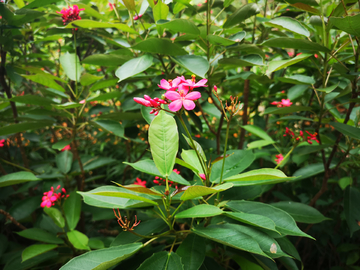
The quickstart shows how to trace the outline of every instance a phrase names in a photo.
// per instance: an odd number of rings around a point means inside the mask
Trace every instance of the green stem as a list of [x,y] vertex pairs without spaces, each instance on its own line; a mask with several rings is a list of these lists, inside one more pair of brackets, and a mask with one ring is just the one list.
[[77,83],[78,85],[77,78],[78,71],[77,68],[77,54],[76,37],[76,28],[74,31],[74,41],[75,57],[75,94],[76,92],[75,98],[78,99],[78,88]]
[[231,118],[230,116],[230,120],[229,118],[227,122],[227,127],[226,134],[224,150],[223,157],[223,162],[221,171],[220,180],[219,184],[222,184],[222,181],[224,168],[226,156],[227,146],[228,140],[229,130]]
[[291,149],[286,155],[280,163],[278,164],[277,165],[275,168],[276,169],[284,162],[296,147],[298,144],[295,144]]
[[184,202],[185,201],[182,201],[172,214],[171,217],[171,219],[182,205]]

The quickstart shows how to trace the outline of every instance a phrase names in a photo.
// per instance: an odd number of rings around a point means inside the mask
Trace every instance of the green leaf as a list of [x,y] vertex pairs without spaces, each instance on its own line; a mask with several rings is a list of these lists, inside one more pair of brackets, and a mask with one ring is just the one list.
[[207,37],[209,41],[209,43],[216,45],[230,46],[231,45],[235,43],[236,43],[236,41],[225,38],[220,36],[214,35],[208,35]]
[[21,183],[32,181],[38,181],[42,179],[37,178],[33,173],[27,172],[14,172],[16,173],[11,173],[0,177],[0,187],[4,187]]
[[76,102],[66,102],[66,103],[58,105],[54,105],[54,107],[60,110],[69,109],[80,107],[83,105]]
[[69,196],[65,201],[63,206],[65,214],[66,219],[69,227],[69,230],[74,230],[76,227],[80,218],[82,201],[81,200],[81,196],[75,191],[74,191],[69,194]]
[[309,87],[308,85],[295,85],[289,89],[287,94],[287,98],[291,100],[294,100],[302,96],[304,93]]
[[95,54],[87,57],[83,60],[82,59],[82,63],[87,64],[101,66],[107,67],[114,66],[118,66],[123,64],[133,58],[127,55],[104,54]]
[[182,150],[181,157],[187,164],[191,164],[196,170],[195,172],[200,173],[204,173],[200,162],[195,151],[196,150]]
[[[157,203],[153,202],[153,200],[158,200],[160,197],[146,194],[137,195],[137,193],[126,189],[112,186],[103,186],[93,190],[85,192],[78,192],[83,198],[85,203],[97,207],[114,209],[115,208],[123,209],[130,208],[145,207],[152,206]],[[122,195],[121,196],[111,196],[111,194]],[[125,196],[125,193],[130,194]],[[151,203],[146,201],[151,201]]]
[[92,251],[86,253],[76,257],[67,262],[67,263],[59,269],[63,270],[71,270],[80,268],[83,269],[88,269],[105,270],[119,263],[134,254],[143,247],[143,243],[134,243],[130,244],[118,246]]
[[235,25],[240,23],[244,21],[252,16],[256,15],[256,14],[260,13],[260,9],[257,4],[252,3],[251,4],[247,4],[242,6],[229,16],[223,26],[223,28],[228,28]]
[[28,104],[35,105],[44,106],[48,106],[51,104],[56,103],[52,100],[41,96],[33,95],[26,95],[22,96],[17,96],[10,99],[10,100],[15,102]]
[[360,201],[360,194],[359,190],[354,187],[350,186],[349,185],[345,191],[344,203],[344,207],[345,217],[350,230],[350,236],[352,237],[353,233],[359,230],[360,228],[359,224],[360,218],[360,207],[359,209]]
[[195,198],[200,197],[211,194],[220,192],[228,189],[232,187],[234,185],[230,183],[226,183],[224,184],[215,186],[211,188],[210,187],[202,186],[191,186],[186,189],[184,193],[181,197],[180,199],[183,201],[190,200]]
[[106,17],[101,14],[90,6],[82,3],[77,3],[77,4],[79,8],[80,9],[84,8],[86,10],[82,11],[84,12],[90,16],[94,17],[100,20],[106,20]]
[[130,33],[137,34],[137,32],[133,29],[125,24],[116,23],[116,24],[104,22],[95,21],[91,20],[83,19],[81,20],[77,20],[69,23],[65,28],[79,28],[77,27],[86,28],[115,28],[121,31]]
[[298,260],[301,261],[301,258],[298,252],[295,247],[287,237],[281,237],[283,238],[278,238],[276,239],[279,244],[284,251],[292,256]]
[[60,56],[60,63],[67,77],[74,81],[77,81],[77,83],[80,79],[81,71],[81,67],[79,59],[77,55],[73,53],[71,54],[68,52]]
[[270,62],[269,61],[267,73],[271,73],[284,68],[295,64],[313,55],[311,54],[301,54],[289,60],[274,60]]
[[304,4],[312,6],[319,6],[319,4],[315,1],[317,0],[287,0],[286,2],[290,3],[291,4],[301,3]]
[[125,79],[133,76],[144,71],[150,67],[151,66],[152,66],[153,61],[153,57],[150,55],[144,55],[137,58],[132,59],[128,61],[116,70],[115,75],[119,78],[119,82]]
[[260,215],[244,213],[234,212],[224,212],[224,215],[241,222],[247,224],[264,229],[273,231],[277,233],[280,233],[275,229],[275,224],[270,218]]
[[262,185],[267,184],[272,184],[279,183],[291,180],[294,178],[288,177],[281,171],[276,169],[262,168],[264,169],[260,169],[254,170],[224,179],[224,181],[233,183],[235,187],[236,186]]
[[262,129],[261,128],[254,125],[246,125],[241,127],[250,133],[251,133],[263,139],[264,140],[268,141],[272,141],[273,142],[272,138]]
[[176,254],[180,256],[181,260],[184,265],[184,269],[189,270],[198,270],[202,264],[205,258],[206,248],[205,239],[194,234],[188,234],[185,239],[176,250]]
[[156,5],[153,8],[153,15],[155,23],[160,20],[166,20],[169,12],[169,7],[165,4],[161,2],[163,1],[158,1]]
[[67,174],[70,170],[72,165],[73,159],[73,155],[71,151],[64,151],[56,155],[56,163],[57,167],[63,174]]
[[117,136],[124,138],[124,128],[119,122],[111,120],[98,120],[96,121],[91,121],[90,124],[92,124],[94,126],[102,129]]
[[58,227],[63,228],[65,227],[65,221],[60,211],[57,209],[53,207],[50,208],[44,207],[44,211],[54,222]]
[[114,87],[116,84],[118,80],[116,79],[110,79],[106,80],[103,80],[96,83],[90,87],[89,91],[93,91],[101,89],[110,87]]
[[259,140],[251,142],[247,145],[247,149],[249,150],[257,148],[260,148],[274,143],[274,141]]
[[284,211],[270,205],[258,202],[242,201],[231,201],[225,205],[234,211],[260,215],[270,218],[274,222],[276,226],[276,230],[282,234],[289,235],[298,236],[302,236],[314,239],[313,238],[300,230],[297,226],[294,219],[290,215]]
[[136,10],[135,1],[136,0],[123,0],[123,2],[126,7],[129,11],[134,11]]
[[55,82],[55,80],[49,77],[39,73],[40,74],[30,75],[20,75],[23,77],[30,80],[48,87],[51,88],[55,89],[62,92],[65,92],[65,90],[62,86]]
[[[330,49],[319,44],[308,40],[302,39],[283,37],[279,37],[281,38],[275,38],[267,40],[261,44],[264,46],[272,47],[289,48],[304,50],[317,51],[325,52],[329,53]],[[291,60],[298,58],[296,57]]]
[[273,19],[265,23],[273,26],[278,27],[279,26],[288,30],[295,33],[308,37],[310,36],[310,33],[301,23],[294,19],[289,17],[285,17],[281,16]]
[[236,255],[231,258],[243,269],[246,270],[265,270],[260,265],[256,263],[241,256],[237,255]]
[[246,55],[240,58],[236,57],[226,58],[220,59],[218,62],[219,64],[225,66],[225,68],[234,68],[248,66],[263,66],[264,64],[263,59],[260,55],[256,54],[248,54],[250,55]]
[[202,217],[200,218],[206,217],[210,217],[220,215],[224,212],[223,211],[217,207],[212,205],[202,204],[192,207],[187,209],[175,215],[175,218],[179,219],[184,218],[197,218]]
[[29,228],[31,229],[27,229],[20,232],[15,232],[19,235],[25,238],[26,238],[42,242],[53,244],[62,244],[64,243],[62,239],[57,237],[56,235],[48,232],[42,229],[38,228]]
[[15,4],[19,7],[17,8],[21,8],[25,6],[25,4],[23,0],[14,0]]
[[175,56],[180,55],[187,55],[187,52],[177,44],[172,42],[168,39],[154,38],[149,38],[147,39],[142,41],[131,47],[134,49],[139,50],[143,52],[147,52],[151,53],[167,55]]
[[264,114],[287,114],[296,112],[307,111],[311,111],[312,108],[311,107],[303,106],[291,106],[289,107],[278,108],[276,107],[269,107],[265,110]]
[[77,249],[84,250],[90,250],[90,248],[88,246],[89,239],[88,238],[86,235],[76,230],[71,230],[73,231],[67,232],[67,236],[72,245]]
[[358,37],[360,36],[360,14],[356,14],[358,15],[350,16],[345,16],[344,18],[338,17],[330,17],[330,23],[331,23],[336,27],[341,30],[349,34],[354,35]]
[[[323,163],[316,163],[314,164],[310,164],[306,166],[301,168],[294,172],[293,177],[296,177],[296,181],[306,179],[313,176],[324,172],[325,171]],[[334,168],[336,165],[331,163],[330,168]]]
[[192,20],[182,19],[175,19],[168,22],[162,21],[158,21],[157,24],[164,28],[166,28],[172,31],[177,33],[178,32],[192,34],[197,35],[201,34],[199,30]]
[[150,114],[150,113],[152,109],[153,108],[149,107],[141,106],[141,113],[146,122],[150,125],[152,121],[155,117],[155,115],[154,114]]
[[178,164],[191,170],[195,173],[198,173],[199,172],[198,169],[189,164],[184,161],[180,159],[176,158],[175,162]]
[[281,77],[277,79],[282,82],[296,84],[306,84],[310,85],[315,84],[315,80],[313,77],[309,76],[302,75],[298,74],[293,75],[288,77]]
[[338,183],[341,189],[344,190],[346,189],[346,187],[353,184],[353,179],[350,177],[342,177],[339,181]]
[[153,269],[160,270],[184,270],[183,263],[182,265],[180,256],[175,253],[172,252],[170,253],[166,251],[162,251],[154,254],[149,258],[144,261],[137,270],[155,270]]
[[357,128],[346,124],[333,122],[328,123],[341,133],[357,140],[360,140],[360,128]]
[[[207,160],[205,153],[200,144],[193,139],[194,144],[196,149],[201,157],[204,161],[208,161]],[[192,143],[190,139],[183,134],[183,136],[189,145],[189,146],[195,150]]]
[[107,93],[103,94],[99,94],[101,95],[91,97],[86,100],[87,102],[94,101],[104,101],[112,99],[114,99],[116,100],[121,97],[122,93],[117,91],[115,91]]
[[20,270],[33,269],[38,267],[43,263],[47,261],[53,261],[58,259],[60,254],[56,251],[53,250],[39,255],[23,262],[21,262],[21,252],[13,254],[13,256],[8,260],[3,269],[4,270],[14,270],[12,269]]
[[199,236],[210,239],[216,242],[238,249],[248,252],[261,255],[267,257],[268,257],[261,249],[258,243],[250,236],[246,234],[241,231],[242,226],[233,224],[223,224],[219,225],[210,225],[204,228],[199,226],[191,230]]
[[81,85],[83,86],[87,86],[96,82],[102,79],[105,76],[97,76],[87,73],[85,73],[81,76],[80,81]]
[[323,221],[329,219],[324,216],[316,209],[310,206],[301,203],[288,201],[287,202],[283,201],[282,202],[272,203],[271,205],[281,209],[285,211],[291,215],[294,219],[297,222],[311,224],[319,223]]
[[[149,159],[144,159],[146,160],[142,160],[135,163],[130,163],[124,162],[124,164],[128,164],[129,165],[135,169],[141,172],[142,172],[155,176],[163,177],[162,176],[159,171],[155,165],[154,161]],[[186,180],[180,175],[179,175],[174,172],[172,172],[168,178],[170,180],[182,185],[190,186],[190,183]]]
[[22,262],[37,256],[41,254],[45,253],[58,247],[57,245],[49,244],[34,244],[36,245],[32,245],[24,249],[22,253]]
[[202,78],[205,78],[205,76],[210,67],[209,63],[204,57],[195,55],[183,55],[185,56],[181,56],[171,57],[172,60],[179,65],[185,69],[189,71]]
[[157,168],[162,176],[167,177],[172,173],[179,145],[179,137],[176,123],[173,117],[170,116],[163,111],[160,111],[158,115],[154,119],[151,124],[149,130],[149,141],[150,147],[154,162]]

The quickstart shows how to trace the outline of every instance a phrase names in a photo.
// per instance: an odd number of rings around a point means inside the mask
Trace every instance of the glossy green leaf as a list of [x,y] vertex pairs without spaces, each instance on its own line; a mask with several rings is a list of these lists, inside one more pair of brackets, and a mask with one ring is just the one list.
[[353,179],[350,177],[342,177],[341,180],[340,178],[338,183],[342,190],[345,190],[347,186],[352,185],[353,183]]
[[150,189],[139,185],[133,184],[124,186],[115,182],[114,183],[121,187],[134,192],[147,194],[157,196],[163,196],[163,194],[162,193],[157,191],[154,189]]
[[65,227],[65,222],[64,217],[63,217],[61,212],[57,209],[53,207],[47,208],[48,207],[43,207],[44,211],[54,222],[58,227],[63,228]]
[[311,107],[303,106],[291,106],[289,107],[278,108],[276,107],[270,107],[265,110],[264,114],[288,114],[296,112],[309,111],[311,111],[312,108]]
[[260,13],[260,9],[258,5],[253,3],[249,4],[243,5],[242,6],[229,16],[223,26],[224,28],[228,28],[235,25],[240,23],[244,21],[252,16],[256,15],[256,14]]
[[[207,161],[207,159],[204,151],[201,146],[197,141],[193,139],[194,144],[196,149],[201,157],[204,161]],[[189,145],[190,147],[194,149],[194,147],[190,139],[183,134],[183,136]]]
[[90,238],[89,241],[88,246],[92,249],[104,249],[105,247],[104,242],[102,240],[95,238]]
[[333,122],[328,123],[331,125],[337,130],[341,133],[352,138],[357,139],[355,140],[360,140],[360,128],[357,128],[346,124]]
[[124,245],[107,248],[94,251],[91,251],[76,257],[67,262],[67,263],[59,269],[63,270],[71,270],[80,268],[83,269],[88,269],[105,270],[119,263],[134,254],[143,247],[143,243],[134,243],[132,244]]
[[[301,180],[306,179],[313,176],[324,172],[325,171],[323,163],[317,163],[313,164],[310,164],[306,166],[301,168],[294,172],[293,177],[296,177],[296,180]],[[330,167],[331,168],[335,167],[336,166],[335,164],[331,164]]]
[[51,244],[34,244],[36,245],[32,245],[24,249],[22,253],[22,262],[23,262],[39,255],[45,253],[58,247],[57,245]]
[[44,76],[41,74],[36,74],[34,75],[22,75],[22,77],[43,85],[57,90],[63,92],[65,92],[65,90],[62,86],[55,82],[55,80],[49,77],[45,76]]
[[17,234],[25,238],[34,240],[47,243],[54,244],[62,244],[65,242],[60,238],[59,238],[54,234],[48,232],[42,229],[38,228],[31,228],[18,232],[17,233]]
[[263,66],[264,64],[263,58],[260,55],[256,54],[248,54],[250,55],[246,55],[240,58],[234,57],[228,58],[224,58],[219,60],[219,64],[225,66],[225,68],[233,68],[249,66]]
[[152,66],[153,61],[153,57],[150,55],[144,55],[137,58],[132,59],[128,61],[116,70],[115,74],[120,80],[121,81],[133,76],[146,70],[147,69],[151,66]]
[[160,20],[166,20],[169,12],[169,7],[161,1],[158,1],[154,7],[153,8],[153,15],[155,23]]
[[205,258],[206,247],[205,240],[204,238],[200,237],[195,234],[188,234],[185,239],[176,250],[176,254],[180,256],[181,257],[181,261],[184,265],[184,269],[189,270],[198,270],[199,268],[202,264]]
[[84,234],[76,230],[72,230],[72,231],[67,232],[67,236],[72,245],[77,249],[84,250],[90,250],[90,248],[88,246],[88,241],[89,241],[88,237]]
[[350,230],[350,236],[351,236],[357,231],[360,229],[359,223],[360,217],[360,207],[359,209],[360,201],[360,193],[358,189],[354,187],[350,186],[349,185],[345,191],[344,204],[344,209],[346,220]]
[[89,123],[108,132],[120,137],[123,137],[124,139],[124,128],[119,122],[111,120],[99,120],[95,121],[92,121]]
[[298,74],[293,75],[288,77],[283,77],[279,78],[279,81],[281,81],[285,83],[300,84],[306,84],[310,85],[315,84],[315,80],[313,77],[309,76],[302,75]]
[[[127,164],[137,170],[151,175],[156,176],[162,177],[162,176],[159,171],[155,165],[154,161],[149,159],[144,159],[146,160],[142,160],[135,163],[130,163],[124,162],[124,164]],[[168,179],[182,185],[186,185],[190,186],[190,183],[186,180],[180,175],[179,175],[174,172],[173,172],[169,175]]]
[[[93,190],[85,192],[78,192],[83,198],[85,203],[97,207],[114,209],[115,208],[123,209],[152,206],[156,203],[151,200],[158,200],[160,197],[146,194],[139,195],[135,192],[123,188],[112,186],[103,186]],[[116,196],[112,196],[113,193]],[[151,203],[146,201],[151,201]]]
[[179,219],[182,218],[197,218],[210,217],[220,215],[224,212],[216,206],[204,204],[200,204],[187,209],[175,215],[175,218]]
[[186,189],[184,193],[181,197],[181,200],[185,201],[211,194],[220,192],[228,189],[232,187],[234,185],[231,183],[226,183],[224,184],[215,186],[210,188],[211,187],[201,186],[191,186]]
[[64,210],[66,219],[69,227],[69,230],[74,230],[76,227],[79,221],[81,212],[81,207],[82,203],[81,196],[75,191],[74,191],[69,194],[69,196],[65,201],[63,205]]
[[101,66],[107,67],[114,66],[118,66],[123,64],[127,61],[128,61],[133,58],[127,55],[104,54],[95,54],[87,57],[83,60],[82,59],[82,63],[87,64]]
[[14,172],[16,173],[11,173],[0,177],[0,187],[4,187],[17,184],[23,183],[31,181],[36,181],[41,180],[32,173],[28,172]]
[[237,42],[235,41],[230,39],[215,35],[208,35],[207,37],[210,43],[216,45],[230,46],[231,45]]
[[122,31],[135,34],[137,33],[135,30],[125,24],[116,23],[116,24],[105,22],[96,21],[85,19],[81,19],[83,20],[77,20],[69,23],[65,28],[79,28],[77,27],[86,28],[115,28],[121,31]]
[[172,57],[172,60],[179,65],[185,69],[189,71],[202,78],[205,78],[205,76],[210,67],[209,62],[204,58],[200,56],[194,55],[183,55],[185,56],[180,56]]
[[294,178],[288,177],[281,171],[276,169],[264,168],[260,169],[254,170],[224,179],[224,181],[233,183],[235,187],[236,186],[262,185],[279,183],[292,180]]
[[133,46],[132,48],[144,52],[167,55],[175,56],[180,55],[187,55],[187,52],[178,45],[177,44],[172,42],[168,39],[153,38],[149,38],[147,39],[142,41]]
[[16,252],[14,255],[6,264],[3,269],[4,270],[15,270],[13,269],[20,270],[24,270],[39,267],[37,266],[47,261],[54,260],[55,260],[59,257],[59,253],[57,251],[51,250],[51,251],[44,253],[30,259],[23,262],[22,263],[21,252],[16,257]]
[[261,228],[268,230],[275,231],[273,232],[280,233],[276,230],[275,226],[275,223],[269,218],[261,215],[244,213],[236,212],[224,212],[224,215],[231,218],[246,224]]
[[255,262],[249,260],[241,256],[237,255],[236,255],[231,258],[240,266],[245,270],[265,270],[260,265]]
[[57,168],[62,172],[60,173],[67,174],[70,170],[72,165],[73,159],[73,155],[71,151],[64,151],[56,155],[56,162]]
[[87,86],[96,82],[102,79],[105,76],[97,76],[87,73],[85,73],[81,76],[80,81],[81,85],[83,86]]
[[197,27],[192,20],[182,19],[175,19],[167,22],[163,21],[158,21],[157,24],[161,26],[174,32],[188,33],[189,34],[199,35],[200,33],[199,29]]
[[246,125],[241,127],[250,133],[259,137],[263,139],[264,140],[269,141],[273,141],[273,140],[264,130],[257,126],[253,125]]
[[[311,56],[311,54],[301,54],[289,60],[274,60],[270,62],[269,61],[267,73],[270,73],[284,68],[295,64]],[[269,46],[268,44],[267,46]]]
[[69,54],[68,52],[60,56],[60,63],[67,77],[74,81],[80,81],[81,69],[81,67],[79,59],[77,55],[73,53]]
[[247,145],[247,149],[249,150],[257,148],[260,148],[274,143],[274,141],[259,140],[251,142]]
[[290,201],[286,202],[282,201],[283,202],[272,203],[271,205],[281,209],[285,211],[291,215],[294,219],[297,222],[311,224],[319,223],[323,221],[329,219],[324,216],[316,209],[308,205],[296,202],[292,202]]
[[65,110],[66,109],[70,109],[80,107],[82,106],[82,104],[75,102],[65,102],[67,103],[56,105],[54,105],[54,107],[61,110],[61,109]]
[[104,16],[94,9],[89,5],[87,5],[83,3],[77,3],[77,4],[79,8],[80,9],[84,8],[84,11],[82,11],[90,16],[94,17],[100,20],[106,20],[106,17]]
[[48,98],[36,95],[26,95],[22,96],[18,96],[14,97],[11,99],[10,100],[15,102],[29,104],[34,105],[47,106],[51,104],[55,103],[55,102]]
[[294,219],[290,215],[284,211],[270,205],[258,202],[244,201],[231,201],[225,205],[234,211],[242,212],[250,214],[255,214],[264,216],[269,218],[274,221],[276,230],[282,234],[288,235],[301,236],[312,238],[312,237],[301,231],[297,226]]
[[354,35],[358,37],[360,36],[360,14],[357,14],[353,16],[348,16],[348,15],[343,18],[341,17],[330,17],[330,21],[334,26],[343,31],[349,34]]
[[150,126],[149,131],[149,141],[150,147],[154,162],[157,168],[162,176],[167,177],[171,174],[173,170],[178,149],[179,145],[179,138],[177,126],[174,118],[170,116],[163,111],[159,111],[161,112],[155,117]]
[[201,164],[195,151],[196,150],[182,150],[181,157],[187,164],[190,164],[197,170],[194,172],[203,173],[205,172],[203,170]]
[[232,247],[236,249],[244,250],[244,251],[268,257],[261,249],[259,245],[252,237],[247,234],[243,233],[241,230],[242,227],[240,225],[230,224],[223,224],[219,225],[210,225],[204,228],[199,226],[191,230],[199,236],[210,239],[216,242]]
[[93,91],[105,88],[111,87],[115,87],[116,84],[118,80],[116,79],[109,79],[107,80],[103,80],[98,82],[94,84],[90,87],[89,91]]
[[288,30],[295,33],[308,37],[310,36],[310,33],[301,23],[294,19],[293,18],[281,16],[273,19],[265,23],[267,24],[271,24],[269,25],[277,27],[279,26]]
[[287,98],[291,100],[294,100],[302,96],[304,93],[309,87],[308,85],[295,85],[289,89],[287,93]]
[[198,173],[198,169],[189,164],[184,161],[180,159],[176,158],[175,162],[178,164],[191,170],[195,173]]
[[297,250],[290,240],[286,237],[281,237],[276,239],[280,246],[281,246],[282,250],[295,258],[300,261],[301,261],[301,258]]
[[[261,44],[264,46],[273,47],[288,48],[304,50],[317,51],[325,52],[329,53],[330,49],[319,44],[305,39],[300,39],[284,37],[279,37],[281,38],[275,38],[267,40]],[[293,58],[292,59],[292,60],[296,58],[297,57]]]
[[154,254],[149,258],[144,261],[137,270],[151,270],[155,269],[160,270],[184,270],[183,264],[182,264],[180,256],[173,252],[170,253],[166,251],[162,251]]

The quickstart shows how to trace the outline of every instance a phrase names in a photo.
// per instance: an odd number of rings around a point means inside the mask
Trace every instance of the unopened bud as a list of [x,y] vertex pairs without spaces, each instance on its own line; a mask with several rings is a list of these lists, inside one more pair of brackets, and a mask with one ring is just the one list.
[[169,194],[169,190],[166,190],[165,193],[166,196],[170,195]]
[[216,93],[218,89],[216,85],[214,85],[214,90]]

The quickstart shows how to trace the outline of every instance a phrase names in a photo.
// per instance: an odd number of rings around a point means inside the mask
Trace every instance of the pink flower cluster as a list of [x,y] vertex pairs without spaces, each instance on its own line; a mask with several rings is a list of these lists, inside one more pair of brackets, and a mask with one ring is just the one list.
[[[165,185],[166,183],[166,179],[161,178],[157,176],[156,175],[155,180],[153,180],[154,183],[158,185]],[[168,181],[169,183],[170,188],[174,183],[176,189],[178,188],[177,183],[175,183],[172,181]],[[175,173],[180,174],[180,171],[176,169],[173,169],[173,170]]]
[[71,146],[69,145],[66,146],[60,151],[64,152],[62,151],[67,151],[71,149]]
[[290,107],[293,103],[289,100],[291,99],[282,99],[282,100],[278,102],[276,101],[272,102],[271,105],[276,105],[278,107]]
[[136,178],[136,181],[135,179],[134,185],[138,185],[144,187],[146,187],[146,181],[142,181],[140,178]]
[[3,147],[5,144],[5,139],[1,139],[3,140],[0,140],[0,147]]
[[276,157],[275,161],[278,165],[279,164],[283,161],[284,158],[282,154],[279,154],[274,157]]
[[315,142],[319,143],[319,139],[318,141],[317,136],[318,135],[315,131],[314,135],[307,131],[305,131],[308,135],[305,139],[304,132],[302,131],[300,131],[298,136],[297,137],[293,131],[291,131],[287,126],[286,129],[284,136],[283,134],[284,137],[288,136],[292,138],[290,139],[296,139],[294,140],[299,141],[302,139],[303,141],[307,141],[310,144],[312,144],[312,141],[317,141]]
[[138,20],[144,15],[142,14],[138,15],[137,15],[133,17],[133,20]]
[[64,25],[70,22],[77,20],[81,20],[81,17],[79,16],[79,12],[85,9],[79,9],[77,5],[73,5],[72,9],[70,6],[66,9],[67,8],[63,8],[60,12],[58,10],[57,12],[58,14],[62,14],[63,21]]
[[169,110],[176,112],[180,110],[184,107],[185,110],[192,110],[196,107],[194,101],[198,100],[201,96],[200,92],[192,90],[195,88],[202,87],[206,87],[207,79],[203,79],[198,82],[195,81],[195,75],[192,75],[192,79],[185,79],[183,76],[175,78],[174,80],[168,80],[162,79],[160,82],[159,87],[167,91],[165,94],[163,99],[156,98],[152,99],[149,96],[145,95],[144,98],[134,98],[134,101],[144,106],[149,107],[153,107],[153,110],[149,113],[155,113],[156,116],[161,109],[161,104],[168,104]]
[[[60,192],[57,193],[57,192],[61,187],[62,186],[58,185],[55,191],[53,187],[52,186],[50,191],[46,192],[43,193],[42,202],[40,206],[43,208],[46,207],[50,208],[51,206],[55,205],[56,200],[57,201],[59,201],[63,198],[65,199],[70,196],[65,194],[67,193],[66,192],[65,188],[62,188]],[[62,193],[64,194],[61,194]]]

